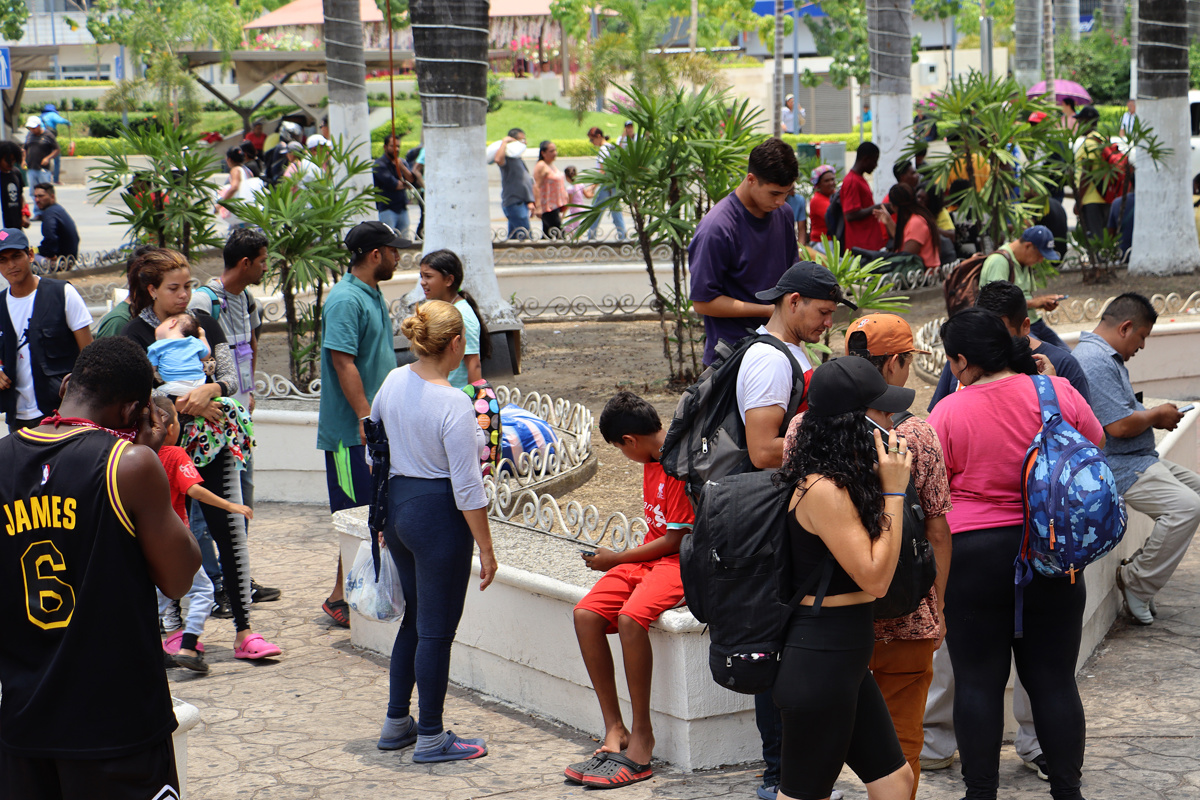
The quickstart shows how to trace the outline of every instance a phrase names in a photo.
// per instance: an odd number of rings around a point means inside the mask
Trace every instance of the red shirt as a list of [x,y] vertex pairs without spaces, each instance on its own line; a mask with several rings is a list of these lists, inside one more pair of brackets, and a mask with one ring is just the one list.
[[886,244],[886,237],[878,221],[870,214],[859,220],[851,221],[850,212],[868,208],[875,204],[871,189],[865,178],[852,170],[845,176],[841,189],[841,200],[845,221],[845,243],[847,248],[856,247],[873,250],[883,249]]
[[810,242],[819,243],[822,236],[828,235],[825,218],[830,202],[830,197],[815,191],[809,204],[810,238]]
[[261,153],[267,137],[266,133],[257,134],[250,132],[244,135],[245,140],[253,144],[257,152]]
[[191,459],[182,447],[174,446],[161,446],[158,455],[168,477],[172,506],[186,526],[189,522],[187,512],[187,491],[193,486],[203,482]]
[[643,486],[644,511],[648,529],[644,543],[649,543],[666,534],[669,529],[683,528],[690,531],[694,522],[694,511],[685,493],[683,483],[667,475],[659,462],[652,462],[644,465]]

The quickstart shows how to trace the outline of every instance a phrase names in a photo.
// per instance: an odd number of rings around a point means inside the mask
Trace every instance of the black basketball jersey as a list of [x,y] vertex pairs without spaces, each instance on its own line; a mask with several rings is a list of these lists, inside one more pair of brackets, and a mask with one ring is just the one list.
[[105,758],[130,754],[159,743],[176,728],[161,652],[154,587],[130,519],[123,507],[116,481],[117,462],[129,444],[93,427],[68,427],[51,431],[39,428],[22,430],[0,441],[0,524],[5,525],[0,541],[0,744],[14,754],[32,757]]

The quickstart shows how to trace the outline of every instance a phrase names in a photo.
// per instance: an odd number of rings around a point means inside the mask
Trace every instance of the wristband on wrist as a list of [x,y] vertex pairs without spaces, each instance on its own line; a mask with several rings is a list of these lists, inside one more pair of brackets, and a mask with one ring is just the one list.
[[906,497],[906,493],[902,492],[895,492],[891,493],[885,492],[881,494],[886,497],[891,496]]

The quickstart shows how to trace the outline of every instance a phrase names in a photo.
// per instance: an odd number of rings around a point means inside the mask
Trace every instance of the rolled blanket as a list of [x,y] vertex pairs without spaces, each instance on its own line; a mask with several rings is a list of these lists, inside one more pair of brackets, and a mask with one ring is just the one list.
[[220,451],[227,448],[234,457],[237,469],[243,469],[255,443],[253,439],[253,423],[248,412],[237,400],[227,397],[220,397],[216,399],[222,410],[222,420],[215,425],[202,417],[196,417],[184,427],[182,444],[197,467],[204,467],[211,463]]

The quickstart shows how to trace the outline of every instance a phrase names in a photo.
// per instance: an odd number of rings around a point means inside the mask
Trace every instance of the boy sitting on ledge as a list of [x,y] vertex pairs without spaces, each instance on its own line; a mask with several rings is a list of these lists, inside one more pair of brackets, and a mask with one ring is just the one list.
[[[692,529],[694,513],[681,482],[666,475],[658,460],[665,433],[655,407],[631,392],[621,392],[608,401],[599,418],[600,433],[628,459],[644,465],[643,490],[645,516],[649,529],[643,544],[620,553],[601,547],[594,553],[584,552],[582,557],[591,569],[606,572],[574,609],[574,623],[583,659],[600,704],[605,730],[604,742],[589,760],[565,768],[568,780],[607,789],[650,778],[654,740],[650,717],[650,691],[653,659],[648,628],[664,611],[682,605],[684,595],[678,555],[682,537]],[[624,726],[616,690],[613,659],[606,635],[619,632],[632,712],[632,732]]]

